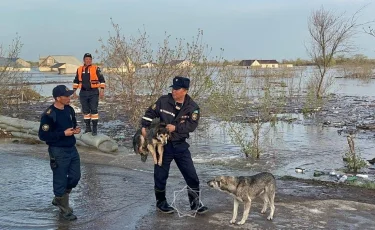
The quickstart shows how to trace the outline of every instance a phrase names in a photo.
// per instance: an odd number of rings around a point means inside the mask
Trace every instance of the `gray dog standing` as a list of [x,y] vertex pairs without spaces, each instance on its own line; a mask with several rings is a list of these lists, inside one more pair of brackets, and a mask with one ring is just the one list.
[[274,177],[271,173],[264,172],[251,176],[241,176],[237,177],[231,176],[219,176],[211,180],[206,183],[211,187],[227,193],[234,197],[234,203],[233,216],[230,222],[233,225],[236,221],[238,210],[239,202],[244,203],[244,210],[242,220],[237,223],[241,225],[245,223],[248,217],[250,211],[251,203],[256,197],[260,197],[264,202],[263,209],[262,207],[261,213],[264,214],[269,206],[271,210],[269,215],[267,219],[272,221],[275,209],[274,202],[276,187],[276,181]]

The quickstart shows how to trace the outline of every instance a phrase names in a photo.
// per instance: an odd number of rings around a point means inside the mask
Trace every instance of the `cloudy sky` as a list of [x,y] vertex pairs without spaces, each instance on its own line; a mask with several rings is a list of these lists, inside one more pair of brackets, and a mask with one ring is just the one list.
[[[18,32],[24,44],[21,57],[27,60],[37,60],[40,55],[60,54],[73,55],[80,59],[85,52],[93,52],[100,47],[98,38],[108,38],[108,31],[111,31],[110,18],[120,25],[125,36],[136,35],[138,29],[144,26],[150,37],[152,43],[156,44],[163,39],[165,31],[173,37],[191,39],[197,32],[198,28],[203,29],[204,33],[204,41],[212,47],[215,52],[219,53],[219,48],[224,48],[224,57],[229,60],[238,59],[284,59],[307,58],[304,44],[308,41],[307,24],[307,19],[313,9],[318,9],[321,5],[338,13],[346,12],[350,15],[366,4],[370,3],[361,13],[360,22],[375,20],[375,2],[371,0],[145,0],[141,1],[135,0],[66,0],[62,1],[52,0],[0,0],[0,43],[7,46]],[[375,59],[375,38],[362,34],[358,34],[354,41],[359,47],[357,51]]]

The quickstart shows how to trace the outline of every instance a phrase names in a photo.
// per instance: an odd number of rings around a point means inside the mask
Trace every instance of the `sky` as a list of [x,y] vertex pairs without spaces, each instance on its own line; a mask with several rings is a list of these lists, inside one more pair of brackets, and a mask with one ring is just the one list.
[[[17,33],[21,38],[23,45],[20,57],[30,61],[37,61],[39,56],[56,55],[73,55],[81,60],[85,52],[94,53],[96,49],[100,49],[99,38],[107,39],[109,30],[113,32],[110,18],[120,25],[122,34],[126,36],[136,36],[138,29],[145,28],[152,44],[156,44],[162,41],[166,32],[173,37],[190,40],[197,34],[198,28],[204,31],[203,41],[212,48],[215,55],[220,53],[220,48],[224,49],[223,57],[228,60],[255,59],[275,59],[279,61],[285,59],[308,58],[305,46],[309,40],[307,25],[308,18],[312,11],[321,7],[340,13],[352,14],[363,6],[368,5],[361,12],[359,22],[375,21],[375,1],[369,0],[145,0],[141,1],[135,0],[66,0],[62,1],[52,0],[0,0],[0,44],[8,46]],[[358,47],[357,53],[361,53],[371,58],[375,58],[375,38],[360,32],[353,40]]]

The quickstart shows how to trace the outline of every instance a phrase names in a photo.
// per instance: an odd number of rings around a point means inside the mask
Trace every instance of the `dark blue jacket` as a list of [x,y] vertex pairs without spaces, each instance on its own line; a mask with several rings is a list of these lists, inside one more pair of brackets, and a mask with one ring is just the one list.
[[40,140],[45,141],[47,145],[51,146],[60,147],[71,147],[76,144],[76,140],[74,135],[70,136],[65,136],[64,131],[69,128],[77,128],[77,123],[74,109],[70,105],[65,106],[63,110],[58,109],[53,104],[42,114],[41,119],[40,126],[38,135]]

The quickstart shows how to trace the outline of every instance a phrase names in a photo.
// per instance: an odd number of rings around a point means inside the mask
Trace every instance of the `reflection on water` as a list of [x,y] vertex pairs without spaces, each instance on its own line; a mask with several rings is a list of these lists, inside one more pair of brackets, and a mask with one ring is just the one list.
[[[194,160],[199,163],[211,163],[222,164],[239,169],[250,169],[256,171],[272,171],[278,175],[291,175],[301,177],[312,178],[314,170],[329,170],[342,168],[344,164],[342,157],[348,149],[346,135],[338,135],[336,128],[324,127],[320,127],[313,125],[304,125],[302,119],[296,124],[291,124],[280,122],[275,129],[270,129],[269,134],[269,141],[262,145],[264,152],[259,160],[254,161],[246,159],[238,146],[233,144],[230,137],[225,130],[225,124],[221,123],[210,123],[206,131],[200,131],[193,135],[190,141],[191,145],[191,150],[194,156]],[[356,138],[355,141],[357,152],[365,159],[371,159],[375,157],[374,153],[375,145],[372,134],[368,135],[361,135],[361,138]],[[250,141],[252,132],[249,126],[243,125],[242,127],[247,135],[246,139]],[[295,174],[295,167],[301,167],[306,169],[306,174]],[[209,138],[204,137],[204,132],[210,132]]]

